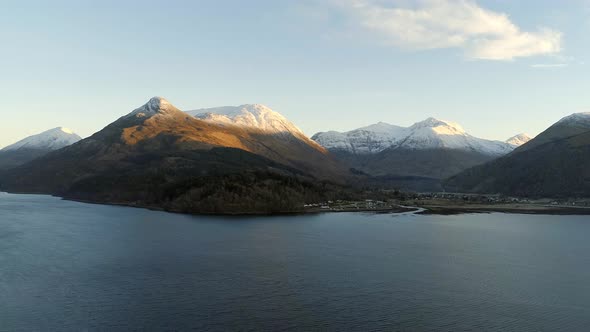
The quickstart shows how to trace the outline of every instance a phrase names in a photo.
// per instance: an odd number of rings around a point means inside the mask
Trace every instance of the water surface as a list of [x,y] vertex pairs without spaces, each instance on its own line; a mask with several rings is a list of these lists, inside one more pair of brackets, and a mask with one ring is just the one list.
[[0,331],[110,330],[371,330],[586,330],[590,324],[590,221],[587,216],[554,216],[491,214],[448,216],[427,216],[347,213],[297,216],[234,218],[189,216],[129,208],[76,203],[45,196],[0,194]]

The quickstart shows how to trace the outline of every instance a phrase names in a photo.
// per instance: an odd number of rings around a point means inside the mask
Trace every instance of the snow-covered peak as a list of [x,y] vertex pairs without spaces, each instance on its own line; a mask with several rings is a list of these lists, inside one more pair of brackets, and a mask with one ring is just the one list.
[[438,119],[431,117],[423,121],[419,122],[412,125],[409,129],[416,130],[425,129],[429,129],[441,135],[462,135],[466,134],[465,130],[459,124],[452,122]]
[[390,133],[394,131],[398,131],[405,128],[383,122],[378,122],[378,123],[370,125],[357,129],[359,131],[367,131],[377,133]]
[[558,121],[557,124],[578,125],[588,126],[590,123],[590,112],[582,112],[580,113],[575,113],[565,117]]
[[2,151],[11,151],[23,149],[34,149],[57,150],[75,143],[82,139],[71,130],[64,127],[58,127],[41,133],[36,135],[30,136],[2,149]]
[[177,112],[181,112],[177,108],[164,98],[160,97],[152,97],[147,103],[131,112],[126,117],[148,118],[157,114],[165,114]]
[[396,144],[408,129],[406,128],[382,122],[381,122],[346,132],[339,132],[335,131],[321,132],[314,135],[312,139],[327,149],[348,151],[359,154],[368,153],[377,153],[386,149]]
[[512,137],[507,140],[506,139],[506,143],[514,147],[518,147],[525,144],[531,140],[532,138],[528,135],[524,133],[522,133]]
[[334,131],[316,134],[311,138],[329,150],[342,150],[358,154],[377,153],[387,149],[408,149],[415,150],[438,149],[454,149],[478,152],[489,155],[502,155],[511,152],[514,147],[504,142],[487,140],[471,136],[458,124],[433,118],[428,118],[409,127],[402,127],[381,123],[342,133]]
[[260,130],[267,133],[283,133],[287,132],[299,136],[304,135],[302,131],[292,123],[279,113],[263,105],[257,104],[248,104],[239,106],[230,106],[189,111],[187,113],[202,120],[218,124],[230,125]]

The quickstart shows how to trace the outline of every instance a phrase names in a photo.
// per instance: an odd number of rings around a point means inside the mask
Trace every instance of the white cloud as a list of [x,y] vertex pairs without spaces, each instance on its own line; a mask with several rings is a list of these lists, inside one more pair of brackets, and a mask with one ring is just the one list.
[[402,48],[418,50],[446,48],[458,48],[463,49],[467,57],[475,59],[498,60],[510,60],[521,57],[556,54],[560,52],[562,34],[558,31],[546,28],[540,28],[533,32],[523,31],[509,19],[508,15],[492,11],[481,7],[473,0],[424,0],[410,1],[414,6],[401,6],[409,1],[394,0],[335,0],[337,4],[350,10],[365,28],[375,32],[386,42]]

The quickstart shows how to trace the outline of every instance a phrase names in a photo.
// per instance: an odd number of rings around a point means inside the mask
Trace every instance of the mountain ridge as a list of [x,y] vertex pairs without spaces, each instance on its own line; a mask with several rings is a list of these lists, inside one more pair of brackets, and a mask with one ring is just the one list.
[[324,153],[328,152],[323,147],[303,133],[303,131],[281,114],[262,104],[245,104],[238,106],[228,106],[191,110],[185,112],[199,119],[211,123],[258,130],[262,133],[278,135],[291,135],[313,146]]
[[422,150],[442,148],[473,151],[494,156],[504,155],[512,151],[514,147],[506,142],[489,140],[478,138],[467,133],[459,124],[449,121],[429,117],[408,127],[397,126],[382,122],[346,132],[331,131],[317,133],[311,138],[329,150],[345,150],[351,153],[360,154],[378,153],[388,149],[403,149]]
[[456,123],[430,117],[406,128],[382,122],[342,133],[333,131],[315,134],[312,138],[325,147],[341,162],[349,167],[355,172],[367,175],[376,179],[379,186],[414,191],[442,191],[441,181],[464,170],[507,154],[514,150],[517,143],[511,144],[504,142],[481,139],[468,134],[462,126]]
[[510,154],[498,159],[466,170],[444,181],[444,186],[447,190],[454,191],[482,193],[499,193],[509,195],[532,197],[590,197],[590,113],[576,113],[565,117],[555,123],[529,142],[523,145]]

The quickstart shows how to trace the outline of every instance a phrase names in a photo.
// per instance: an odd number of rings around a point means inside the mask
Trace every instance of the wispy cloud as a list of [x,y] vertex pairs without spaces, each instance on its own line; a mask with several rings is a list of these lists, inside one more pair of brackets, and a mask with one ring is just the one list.
[[492,11],[481,7],[473,0],[425,0],[409,1],[413,5],[408,7],[408,1],[396,0],[339,0],[334,3],[347,9],[363,27],[376,33],[386,42],[405,49],[422,50],[445,48],[461,48],[468,58],[491,60],[512,60],[516,58],[558,54],[561,50],[562,32],[547,28],[540,28],[535,31],[524,31],[510,20],[507,14]]
[[559,68],[567,67],[569,65],[566,63],[557,63],[555,64],[532,64],[531,67],[534,68],[544,69]]

